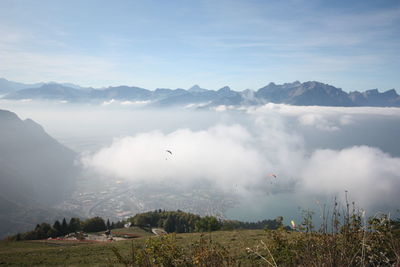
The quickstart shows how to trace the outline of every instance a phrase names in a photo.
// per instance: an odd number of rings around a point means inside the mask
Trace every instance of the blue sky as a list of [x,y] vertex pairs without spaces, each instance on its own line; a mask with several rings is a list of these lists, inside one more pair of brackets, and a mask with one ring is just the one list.
[[99,87],[124,84],[153,89],[160,87],[175,88],[187,88],[197,83],[205,88],[216,89],[228,85],[234,90],[257,89],[271,82],[281,83],[286,82],[315,80],[332,84],[347,91],[377,88],[383,90],[400,87],[400,0],[331,1],[300,0],[286,1],[249,1],[206,0],[202,1],[152,0],[138,1],[44,0],[38,1],[0,0],[0,77],[22,82],[34,82],[47,81],[70,82],[85,86]]

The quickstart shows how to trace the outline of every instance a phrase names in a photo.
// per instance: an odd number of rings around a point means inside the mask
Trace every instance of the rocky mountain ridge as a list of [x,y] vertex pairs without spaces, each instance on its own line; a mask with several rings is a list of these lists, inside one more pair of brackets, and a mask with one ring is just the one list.
[[[175,89],[159,88],[154,91],[138,87],[128,86],[118,86],[101,89],[85,88],[54,83],[40,84],[34,88],[26,88],[18,90],[14,90],[2,97],[5,99],[13,99],[17,100],[26,99],[34,99],[57,100],[69,102],[95,102],[108,101],[113,99],[123,101],[141,101],[150,105],[159,106],[167,106],[199,104],[203,107],[208,107],[222,105],[257,105],[270,102],[306,106],[310,105],[327,106],[342,106],[346,107],[363,106],[396,107],[400,107],[400,97],[394,88],[384,92],[379,92],[378,89],[367,90],[363,92],[355,91],[347,93],[340,88],[335,87],[331,85],[315,81],[302,82],[296,81],[292,83],[285,83],[280,85],[271,83],[255,91],[247,90],[241,92],[232,90],[230,87],[226,86],[218,90],[208,90],[196,85],[186,90],[181,88]],[[6,88],[2,88],[3,91],[11,91]]]

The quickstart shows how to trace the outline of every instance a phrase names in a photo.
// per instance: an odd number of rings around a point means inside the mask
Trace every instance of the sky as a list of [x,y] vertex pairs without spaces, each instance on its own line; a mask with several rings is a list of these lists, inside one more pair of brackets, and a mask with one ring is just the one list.
[[10,80],[28,83],[52,81],[76,83],[82,86],[103,87],[123,84],[151,89],[160,88],[188,88],[195,84],[210,89],[218,89],[226,85],[235,90],[257,89],[271,82],[278,83],[315,80],[328,83],[347,91],[377,88],[381,90],[399,89],[400,75],[400,2],[396,0],[328,1],[313,0],[263,1],[209,0],[189,1],[169,0],[117,1],[1,0],[0,8],[0,76]]

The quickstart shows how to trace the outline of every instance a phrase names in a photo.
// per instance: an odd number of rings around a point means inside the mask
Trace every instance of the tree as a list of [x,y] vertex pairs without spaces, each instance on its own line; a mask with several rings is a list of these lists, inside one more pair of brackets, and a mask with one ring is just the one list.
[[23,240],[36,240],[37,238],[37,232],[35,231],[31,231],[24,233],[22,237]]
[[110,222],[108,218],[107,220],[107,222],[106,226],[109,231],[111,228]]
[[106,225],[104,221],[101,217],[96,217],[88,219],[83,223],[83,231],[88,232],[97,232],[106,230]]
[[208,231],[208,232],[220,230],[222,225],[218,220],[218,219],[212,216],[206,216],[197,221],[196,226],[196,231],[200,232],[204,232]]
[[48,232],[48,237],[50,237],[54,238],[58,236],[59,236],[58,231],[53,228],[51,228]]
[[68,226],[68,232],[71,233],[76,232],[81,230],[81,223],[79,218],[71,218],[69,223]]
[[61,235],[65,235],[68,234],[68,225],[65,218],[64,217],[61,225]]
[[179,233],[183,233],[186,232],[186,223],[184,218],[180,216],[178,216],[175,221],[175,232]]
[[40,239],[48,238],[52,228],[51,228],[50,224],[46,223],[42,223],[37,231],[37,238]]
[[169,215],[168,216],[164,223],[164,230],[169,233],[174,232],[175,232],[175,221],[173,216]]
[[53,226],[53,228],[55,231],[55,236],[53,237],[57,237],[62,235],[62,230],[61,223],[57,220],[56,220]]

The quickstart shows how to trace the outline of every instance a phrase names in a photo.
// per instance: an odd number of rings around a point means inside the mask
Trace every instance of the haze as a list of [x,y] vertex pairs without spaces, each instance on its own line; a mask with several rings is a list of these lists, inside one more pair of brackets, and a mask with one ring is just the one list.
[[400,2],[395,0],[375,1],[371,0],[337,1],[307,0],[268,1],[252,0],[189,1],[129,0],[105,1],[0,0],[0,187],[0,237],[34,229],[36,224],[74,217],[89,218],[97,216],[114,221],[124,220],[139,213],[157,209],[182,210],[198,214],[251,221],[284,216],[286,225],[292,219],[300,220],[302,209],[311,209],[319,214],[322,205],[333,205],[335,197],[343,203],[347,197],[370,216],[378,211],[396,213],[400,199],[400,90]]
[[[119,179],[136,184],[149,183],[154,186],[165,183],[174,183],[185,187],[188,193],[200,184],[209,186],[224,194],[228,194],[238,202],[224,214],[229,217],[250,220],[283,215],[294,217],[293,213],[300,214],[297,207],[319,209],[315,201],[329,204],[335,196],[343,200],[344,192],[348,191],[350,198],[371,213],[378,211],[395,211],[399,199],[398,190],[400,186],[400,146],[396,132],[400,132],[400,110],[396,108],[381,108],[299,107],[280,104],[269,104],[258,107],[220,108],[216,110],[199,110],[179,108],[169,109],[152,109],[128,107],[120,104],[110,105],[45,105],[39,102],[1,101],[2,107],[11,109],[24,118],[31,118],[44,126],[45,130],[62,143],[80,153],[80,161],[87,175],[114,180]],[[173,154],[165,153],[168,148]]]

